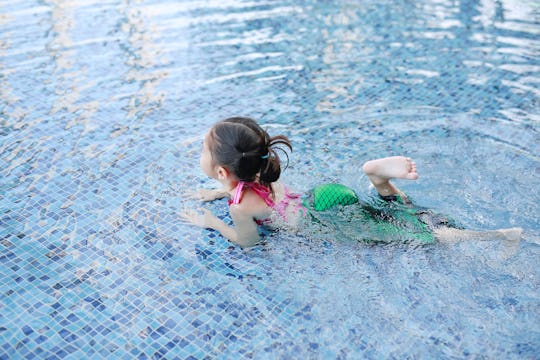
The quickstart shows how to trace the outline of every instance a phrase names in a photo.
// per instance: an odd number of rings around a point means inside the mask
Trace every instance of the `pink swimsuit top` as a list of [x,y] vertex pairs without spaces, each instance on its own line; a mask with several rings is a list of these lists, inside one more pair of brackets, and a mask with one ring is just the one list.
[[[301,196],[298,194],[292,193],[285,187],[285,193],[283,198],[280,202],[276,204],[271,197],[271,193],[269,188],[258,183],[254,182],[248,182],[240,181],[237,185],[234,196],[234,197],[228,200],[229,205],[234,204],[239,204],[240,202],[245,188],[250,188],[259,196],[264,200],[267,205],[278,213],[284,221],[287,221],[286,211],[291,203],[293,203],[295,211],[302,210],[305,215],[306,211],[301,202]],[[266,225],[272,223],[271,219],[258,220],[254,220],[260,225]]]

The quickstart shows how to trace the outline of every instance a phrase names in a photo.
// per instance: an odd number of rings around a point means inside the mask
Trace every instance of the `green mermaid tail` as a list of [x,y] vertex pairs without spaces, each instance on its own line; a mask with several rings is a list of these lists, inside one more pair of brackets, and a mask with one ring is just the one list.
[[316,211],[323,211],[328,209],[337,205],[342,205],[344,206],[353,204],[358,202],[359,200],[355,192],[351,189],[344,185],[332,183],[330,184],[325,184],[318,186],[313,189],[313,209]]
[[[435,239],[430,227],[433,223],[430,217],[433,213],[413,206],[403,201],[402,196],[395,196],[390,199],[380,199],[371,203],[362,203],[354,191],[346,186],[339,184],[324,184],[313,189],[310,200],[305,205],[309,209],[312,219],[324,226],[334,225],[336,232],[351,237],[369,242],[412,241],[424,244],[434,243]],[[326,211],[337,206],[343,206],[335,211]],[[352,207],[348,205],[359,204]]]

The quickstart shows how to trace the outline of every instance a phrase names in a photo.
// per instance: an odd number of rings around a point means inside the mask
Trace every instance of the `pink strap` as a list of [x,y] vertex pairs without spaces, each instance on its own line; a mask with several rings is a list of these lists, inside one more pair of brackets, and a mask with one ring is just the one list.
[[233,198],[229,201],[229,205],[232,204],[239,204],[241,199],[243,187],[244,187],[245,182],[241,181],[237,184],[237,185],[235,193]]
[[274,207],[274,202],[271,198],[271,194],[270,189],[258,183],[248,183],[247,185],[264,200],[269,207]]
[[[270,189],[258,183],[251,182],[249,183],[241,181],[237,184],[234,196],[228,201],[229,205],[234,204],[239,204],[241,200],[244,188],[245,186],[250,188],[265,201],[268,206],[276,210],[286,222],[286,210],[292,200],[294,203],[294,212],[302,211],[304,216],[306,215],[307,211],[301,202],[299,194],[292,193],[285,187],[285,194],[284,198],[277,206],[272,199]],[[262,220],[254,220],[260,225],[267,223],[271,223],[271,219],[266,219]]]
[[245,186],[250,188],[258,195],[262,198],[269,207],[274,207],[274,202],[271,198],[270,193],[270,189],[258,183],[252,182],[248,183],[241,180],[237,185],[235,193],[233,197],[229,202],[229,204],[239,204],[243,193],[243,190]]

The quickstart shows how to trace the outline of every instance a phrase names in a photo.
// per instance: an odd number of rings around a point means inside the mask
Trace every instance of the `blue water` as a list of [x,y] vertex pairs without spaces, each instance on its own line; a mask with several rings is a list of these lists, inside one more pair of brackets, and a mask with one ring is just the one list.
[[[443,358],[536,359],[540,353],[540,198],[539,191],[540,6],[536,0],[464,1],[435,0],[302,1],[16,0],[0,3],[0,359],[102,359],[197,358],[272,359]],[[283,180],[301,192],[323,182],[338,181],[354,188],[363,197],[373,193],[359,169],[364,160],[402,153],[415,158],[422,177],[416,182],[397,183],[419,204],[450,215],[468,228],[480,230],[520,226],[525,232],[517,247],[497,239],[425,246],[393,244],[371,246],[330,234],[268,234],[263,245],[244,252],[211,231],[193,228],[178,221],[180,211],[200,205],[182,195],[185,190],[214,185],[197,167],[202,137],[211,124],[232,114],[256,117],[273,134],[287,134],[295,147]],[[219,201],[206,206],[227,220],[227,203]]]

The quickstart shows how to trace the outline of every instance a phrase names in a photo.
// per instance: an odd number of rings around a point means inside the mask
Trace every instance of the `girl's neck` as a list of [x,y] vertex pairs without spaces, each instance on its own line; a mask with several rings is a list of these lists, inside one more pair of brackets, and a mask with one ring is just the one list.
[[223,189],[224,189],[232,196],[234,195],[235,191],[236,188],[239,182],[238,180],[226,179],[224,180],[219,180],[222,185]]

